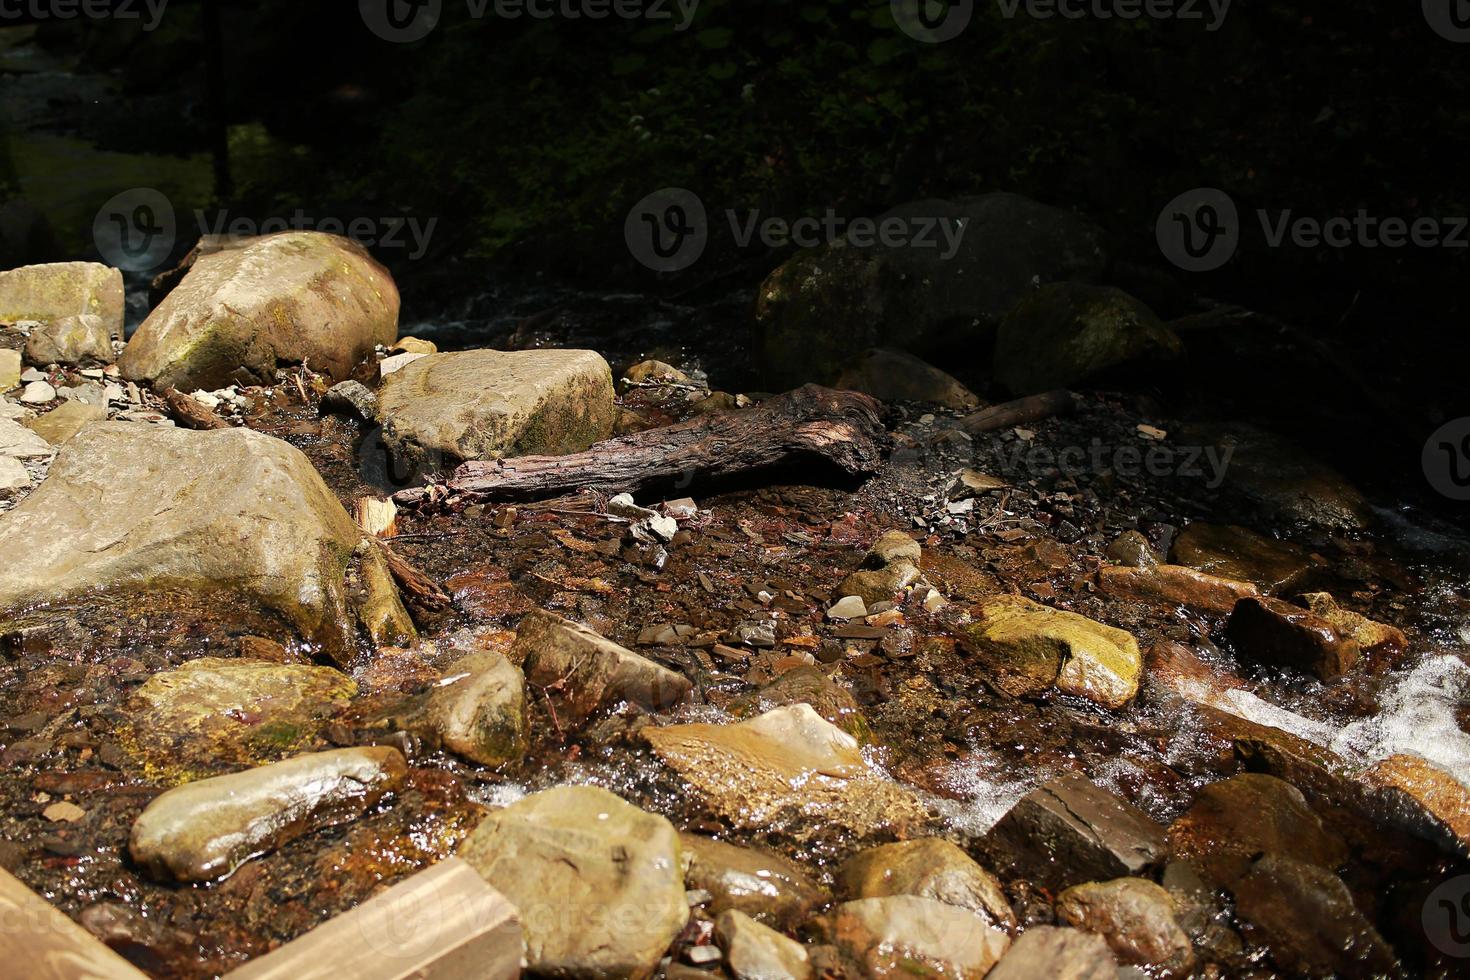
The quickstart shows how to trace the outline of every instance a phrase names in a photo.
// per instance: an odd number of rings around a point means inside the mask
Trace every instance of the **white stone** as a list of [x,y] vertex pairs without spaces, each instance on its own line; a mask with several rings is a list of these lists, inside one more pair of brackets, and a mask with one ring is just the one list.
[[846,621],[864,618],[869,614],[864,600],[858,596],[846,596],[829,608],[827,615],[828,619]]
[[20,377],[21,382],[26,383],[30,383],[45,380],[47,374],[33,367],[25,370]]
[[25,488],[31,486],[31,479],[25,467],[17,460],[7,456],[0,456],[0,491]]
[[386,377],[398,371],[417,360],[430,355],[419,353],[405,353],[386,358],[380,362],[380,377]]
[[13,420],[0,418],[0,457],[9,457],[19,459],[49,458],[53,453],[51,446],[38,434]]
[[34,381],[26,385],[20,400],[24,404],[44,404],[56,399],[57,395],[56,389],[44,381]]

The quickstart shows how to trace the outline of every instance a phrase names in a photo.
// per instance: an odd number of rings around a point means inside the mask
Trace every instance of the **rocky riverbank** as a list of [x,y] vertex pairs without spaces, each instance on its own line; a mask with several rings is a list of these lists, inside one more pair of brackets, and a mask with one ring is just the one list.
[[[1046,209],[995,295],[946,297],[984,311],[1009,395],[1078,384],[1053,410],[994,427],[974,391],[911,354],[856,350],[820,378],[882,399],[883,459],[861,479],[807,457],[710,485],[698,468],[637,497],[576,490],[515,503],[448,482],[460,463],[615,446],[608,438],[756,410],[770,394],[714,391],[692,365],[618,361],[593,350],[449,351],[397,332],[397,290],[365,252],[324,235],[289,235],[204,253],[125,346],[111,273],[86,265],[0,272],[0,863],[155,977],[221,975],[445,857],[459,854],[521,910],[529,969],[543,974],[702,977],[1456,975],[1458,945],[1433,927],[1434,899],[1470,870],[1470,686],[1461,540],[1374,503],[1302,449],[1254,427],[1171,417],[1149,398],[1089,388],[1088,378],[1178,355],[1180,334],[1113,289],[1092,285],[1027,294],[1020,266],[1065,248],[1048,277],[1099,273],[1091,236]],[[852,295],[826,279],[776,276],[759,313],[772,351],[801,332],[782,283]],[[922,296],[896,293],[873,324],[934,340],[954,319]],[[828,268],[875,276],[899,258],[838,253]],[[1007,197],[965,205],[978,215],[1032,206]],[[847,341],[829,331],[813,350],[836,357]]]

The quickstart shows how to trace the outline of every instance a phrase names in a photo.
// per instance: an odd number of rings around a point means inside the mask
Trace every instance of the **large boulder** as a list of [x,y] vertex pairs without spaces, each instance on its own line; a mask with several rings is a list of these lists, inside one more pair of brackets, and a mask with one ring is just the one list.
[[427,721],[444,747],[464,757],[488,766],[494,766],[523,757],[528,745],[528,708],[524,675],[504,655],[493,651],[481,651],[469,655],[453,664],[431,694],[427,708]]
[[1006,316],[999,329],[995,351],[995,378],[1014,394],[1025,395],[1066,387],[1114,367],[1143,358],[1171,358],[1183,353],[1182,341],[1143,304],[1117,288],[1077,283],[1060,283],[1044,286],[1026,297]]
[[588,786],[558,787],[534,794],[488,816],[463,843],[457,853],[517,907],[525,930],[527,965],[535,974],[568,977],[648,977],[689,918],[682,877],[679,836],[665,818],[642,811],[605,790]]
[[250,857],[274,849],[297,837],[360,817],[387,793],[400,789],[407,774],[407,762],[397,749],[385,747],[347,749],[300,756],[264,767],[188,783],[164,793],[149,804],[132,827],[128,848],[134,860],[156,877],[201,883],[226,876]]
[[[866,245],[859,247],[844,241],[799,253],[771,274],[758,292],[757,321],[766,368],[777,383],[792,386],[808,381],[830,383],[853,354],[874,346],[915,350],[948,348],[971,355],[977,346],[988,350],[996,324],[1034,284],[1096,278],[1106,263],[1098,229],[1071,213],[1009,193],[994,193],[972,198],[918,201],[900,207],[877,220],[930,223],[937,247]],[[949,247],[934,222],[943,222],[953,236],[962,226],[956,248]]]
[[840,829],[862,836],[915,823],[927,815],[918,800],[869,765],[856,739],[817,714],[810,705],[798,704],[771,711],[736,725],[690,724],[645,729],[643,734],[658,756],[700,792],[709,806],[739,826],[764,831],[779,827],[796,837],[809,838],[829,829]]
[[1137,693],[1143,658],[1134,635],[1067,611],[1056,610],[1020,596],[1000,596],[982,603],[979,620],[965,631],[966,642],[991,672],[996,687],[1015,696],[1035,695],[1052,687],[1114,709],[1125,706]]
[[32,330],[25,348],[25,360],[31,364],[40,367],[56,364],[71,366],[87,364],[111,364],[114,358],[112,342],[114,336],[103,317],[96,314],[81,314],[57,319]]
[[302,452],[279,440],[243,429],[204,432],[103,421],[88,426],[67,443],[41,487],[0,522],[0,626],[0,633],[72,624],[84,627],[91,616],[103,623],[137,609],[151,614],[186,613],[191,623],[217,623],[234,635],[249,634],[308,644],[343,663],[357,654],[359,625],[379,643],[408,639],[414,629],[396,594],[383,557],[343,509]]
[[412,462],[421,469],[441,469],[465,461],[524,455],[563,455],[581,451],[611,436],[616,415],[611,369],[599,354],[583,350],[536,350],[511,352],[481,350],[423,356],[387,377],[378,396],[385,441],[396,457]]
[[99,316],[111,335],[121,337],[124,329],[125,299],[123,279],[120,271],[98,263],[65,262],[23,267],[0,273],[0,322],[36,321],[46,323],[67,317],[88,314]]
[[287,232],[254,239],[249,244],[199,256],[186,276],[143,322],[117,363],[124,378],[182,390],[215,389],[234,383],[273,384],[278,367],[303,364],[336,380],[342,380],[380,344],[391,345],[398,335],[399,293],[389,273],[360,246],[346,238],[315,232]]
[[904,351],[876,348],[865,352],[847,365],[833,384],[836,389],[862,392],[885,402],[906,401],[935,404],[958,411],[972,411],[981,407],[981,400],[953,376]]

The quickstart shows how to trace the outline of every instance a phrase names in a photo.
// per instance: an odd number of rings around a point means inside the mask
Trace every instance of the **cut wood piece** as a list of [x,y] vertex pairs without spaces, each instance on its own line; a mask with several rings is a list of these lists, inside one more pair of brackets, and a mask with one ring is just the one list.
[[381,546],[389,571],[410,605],[431,611],[435,611],[448,607],[452,598],[441,589],[437,582],[411,564],[391,549],[385,541]]
[[1074,410],[1076,406],[1075,396],[1068,390],[1058,390],[1042,394],[1030,396],[981,410],[959,420],[960,427],[970,433],[989,432],[1038,421],[1057,415],[1066,414]]
[[388,980],[497,980],[519,976],[525,947],[518,913],[511,903],[460,858],[449,858],[268,954],[226,975],[228,980]]
[[145,975],[88,932],[4,870],[0,870],[0,957],[8,967],[0,969],[0,974],[25,977],[29,980],[147,980]]
[[397,505],[390,499],[382,499],[371,497],[362,497],[356,500],[354,507],[354,519],[366,534],[381,538],[391,538],[397,535]]
[[[824,462],[850,476],[868,475],[880,469],[889,441],[880,417],[881,404],[868,396],[809,385],[771,399],[752,409],[716,414],[604,441],[581,453],[559,457],[536,456],[465,463],[448,483],[450,490],[476,493],[495,500],[528,501],[588,488],[608,493],[633,492],[742,475],[779,465],[803,462]],[[408,490],[395,495],[400,503],[418,502],[427,496],[424,490]]]
[[170,416],[177,422],[186,428],[206,431],[233,428],[230,424],[194,398],[170,387],[164,391],[162,395]]

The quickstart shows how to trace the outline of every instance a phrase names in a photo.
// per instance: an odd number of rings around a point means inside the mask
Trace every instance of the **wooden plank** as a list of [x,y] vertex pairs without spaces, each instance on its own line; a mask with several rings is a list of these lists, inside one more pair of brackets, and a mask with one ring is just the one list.
[[146,976],[68,917],[7,872],[0,870],[0,965],[0,976],[23,976],[29,980],[147,980]]
[[519,977],[523,955],[523,940],[517,910],[462,859],[450,858],[335,918],[294,941],[226,975],[226,980],[401,980],[500,980]]

